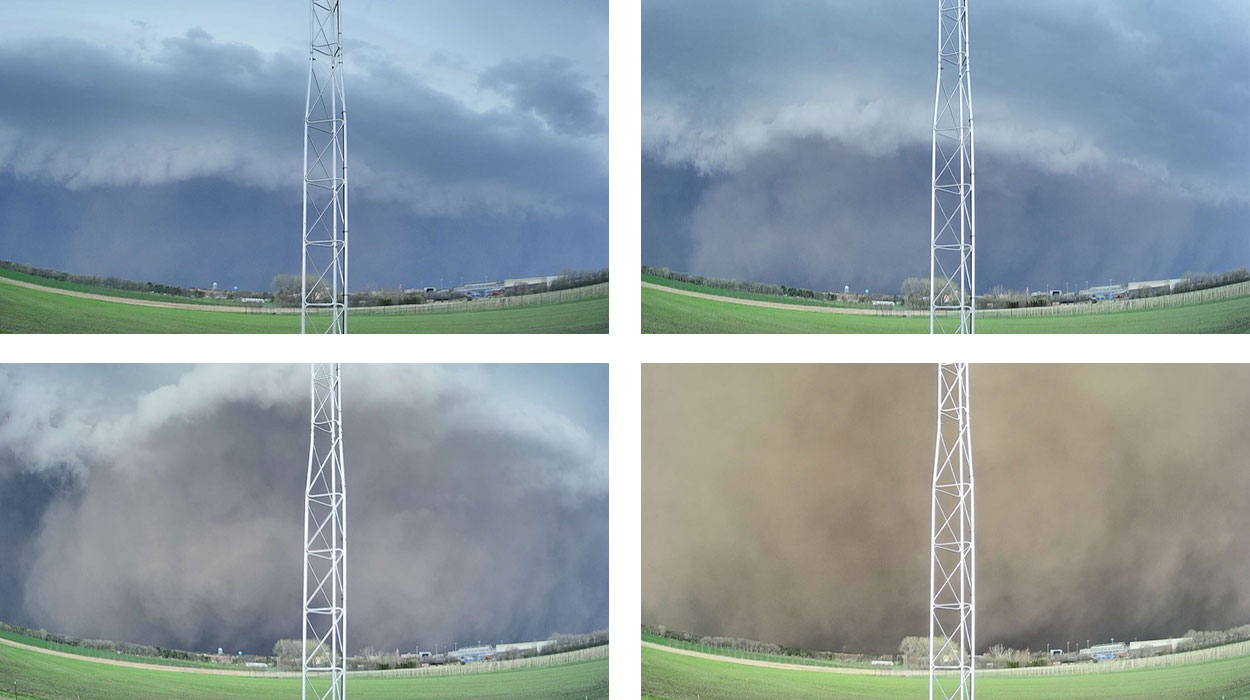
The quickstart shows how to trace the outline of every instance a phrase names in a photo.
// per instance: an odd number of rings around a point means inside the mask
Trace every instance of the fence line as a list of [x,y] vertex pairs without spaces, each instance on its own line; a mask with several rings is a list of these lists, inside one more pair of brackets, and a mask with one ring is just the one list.
[[[348,677],[392,677],[451,676],[509,670],[546,668],[608,657],[609,645],[605,644],[597,646],[565,652],[507,660],[474,662],[463,664],[449,664],[402,669],[348,671]],[[251,673],[254,677],[277,678],[298,678],[302,675],[297,671],[258,671]]]
[[581,287],[513,296],[496,296],[458,301],[434,302],[385,306],[352,306],[349,311],[349,315],[368,314],[380,314],[445,313],[504,308],[564,302],[602,296],[608,294],[609,281]]
[[[1135,299],[1123,299],[1092,303],[1088,302],[1050,306],[1007,309],[977,309],[977,316],[1004,317],[1026,317],[1110,313],[1122,311],[1181,306],[1250,295],[1250,282],[1241,282],[1234,284],[1187,292]],[[928,310],[893,310],[883,309],[878,312],[878,316],[928,317]],[[939,312],[939,316],[953,315]]]
[[1250,641],[1231,644],[1190,651],[1165,654],[1156,656],[1089,663],[1079,663],[1011,669],[981,669],[978,673],[992,675],[1023,676],[1041,676],[1079,674],[1175,666],[1241,656],[1250,654]]
[[[1236,643],[1202,649],[1141,658],[1004,669],[977,668],[977,674],[1005,676],[1044,676],[1109,672],[1125,670],[1165,667],[1188,664],[1246,655],[1250,655],[1250,641]],[[876,675],[891,676],[928,676],[928,669],[905,669],[873,667],[869,663],[833,662],[829,660],[761,653],[722,647],[717,647],[665,637],[664,644],[678,648],[726,657],[769,662],[798,666],[815,666],[833,669],[846,668],[869,670]]]
[[815,666],[833,668],[858,668],[884,670],[873,666],[867,661],[861,662],[766,653],[699,643],[664,636],[661,642],[655,642],[663,645],[696,652],[741,659],[801,666]]
[[[1049,676],[1097,673],[1176,666],[1250,655],[1250,641],[1236,643],[1183,652],[1164,654],[1158,656],[1095,662],[1088,662],[1008,669],[977,668],[977,675],[1014,676]],[[880,671],[884,675],[928,675],[927,669],[911,669],[902,671]]]

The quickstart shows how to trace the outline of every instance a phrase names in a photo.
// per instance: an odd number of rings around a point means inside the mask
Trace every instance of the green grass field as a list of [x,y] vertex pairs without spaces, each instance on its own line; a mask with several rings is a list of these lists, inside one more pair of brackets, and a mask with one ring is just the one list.
[[[11,698],[16,682],[18,700],[278,700],[300,697],[299,678],[255,678],[129,668],[44,654],[36,651],[0,646],[0,697]],[[600,659],[538,669],[515,670],[432,677],[348,677],[350,697],[362,700],[454,700],[470,698],[488,700],[576,700],[608,698],[608,659]]]
[[217,306],[240,306],[238,302],[223,300],[162,294],[118,289],[114,288],[76,283],[32,275],[0,267],[0,277],[36,284],[42,286],[114,297],[154,301]]
[[[644,333],[928,333],[928,318],[825,313],[761,307],[691,297],[648,288],[642,288],[642,329]],[[1077,314],[1063,316],[1000,318],[987,315],[978,316],[977,333],[1250,333],[1250,296],[1185,306],[1106,313]]]
[[[914,677],[863,675],[768,668],[697,658],[649,648],[642,648],[642,697],[647,700],[911,700],[927,696],[927,677]],[[1250,656],[1167,668],[1041,677],[981,675],[976,682],[977,696],[985,700],[1243,700],[1250,698]]]
[[[73,297],[0,283],[0,332],[21,333],[299,333],[299,314],[250,314],[205,310],[160,308]],[[608,299],[607,295],[572,301],[497,309],[439,313],[385,314],[360,313],[352,317],[349,327],[352,333],[606,333],[608,329]]]
[[789,655],[760,653],[683,641],[667,637],[663,637],[643,632],[641,637],[644,642],[709,654],[722,655],[727,657],[788,664],[793,665],[852,668],[873,668],[869,662],[854,663],[828,659],[820,659]]
[[87,657],[156,665],[193,668],[221,668],[211,663],[171,658],[143,656],[132,654],[122,654],[111,651],[90,648],[51,641],[28,636],[6,630],[0,630],[0,638],[40,648]]
[[870,304],[856,304],[838,301],[812,299],[794,296],[783,296],[751,292],[734,289],[711,287],[657,276],[643,273],[642,281],[678,289],[719,296],[770,302],[778,302],[802,306],[810,306],[844,308],[872,308]]

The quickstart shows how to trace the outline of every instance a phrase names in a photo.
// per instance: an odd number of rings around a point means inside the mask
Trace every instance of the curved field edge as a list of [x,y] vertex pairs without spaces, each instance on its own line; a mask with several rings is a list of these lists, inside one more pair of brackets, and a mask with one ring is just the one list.
[[218,306],[239,307],[241,303],[234,301],[131,290],[73,282],[34,275],[6,268],[0,266],[0,278],[62,290],[125,299],[209,306]]
[[207,670],[216,670],[222,667],[217,664],[173,658],[155,657],[121,653],[72,645],[31,637],[0,628],[0,645],[11,645],[16,644],[43,650],[47,653],[64,654],[106,662],[124,663],[177,668],[187,668]]
[[[223,676],[191,672],[184,673],[108,665],[88,659],[69,658],[0,645],[0,688],[4,689],[3,697],[15,697],[25,700],[75,700],[81,697],[96,700],[287,700],[300,694],[299,678],[288,678]],[[534,669],[510,670],[446,676],[348,678],[352,697],[361,700],[418,700],[484,698],[494,700],[565,700],[604,699],[608,697],[608,658]]]
[[871,670],[875,668],[869,662],[858,663],[828,659],[821,659],[790,655],[759,653],[682,641],[643,632],[641,638],[644,645],[657,645],[682,650],[730,658],[800,666],[857,669],[866,669]]
[[[730,300],[722,301],[698,298],[651,288],[641,288],[642,333],[928,333],[927,318],[826,313],[795,309],[780,309],[744,305]],[[1250,333],[1250,296],[1182,306],[1106,313],[1029,318],[977,318],[978,333]]]
[[[642,698],[653,700],[912,700],[927,695],[927,676],[861,675],[768,668],[683,655],[670,651],[646,647],[642,649]],[[978,677],[977,694],[983,700],[1207,700],[1213,698],[1229,700],[1250,698],[1250,655],[1164,668],[1054,676]]]
[[[0,286],[0,332],[21,333],[299,333],[299,319],[297,314],[249,314],[152,307],[81,298],[4,284]],[[387,314],[361,314],[352,318],[350,329],[354,333],[605,333],[608,329],[608,295],[583,299],[518,307],[441,313]]]

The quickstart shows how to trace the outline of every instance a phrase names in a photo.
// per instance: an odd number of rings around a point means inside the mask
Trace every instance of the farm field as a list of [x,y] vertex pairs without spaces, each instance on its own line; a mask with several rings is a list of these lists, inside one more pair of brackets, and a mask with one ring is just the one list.
[[[646,647],[642,648],[642,699],[649,700],[911,700],[927,695],[926,676],[867,675],[760,667],[683,655],[669,651]],[[1250,655],[1165,668],[1041,677],[1017,676],[980,676],[976,683],[978,696],[986,700],[1242,700],[1250,698]]]
[[[19,333],[299,333],[299,314],[232,313],[221,311],[155,307],[76,297],[0,283],[0,332]],[[606,333],[608,329],[608,295],[598,297],[509,308],[433,313],[383,314],[360,313],[351,318],[351,333]]]
[[[730,300],[723,301],[691,297],[663,290],[643,287],[642,292],[642,332],[647,333],[928,333],[928,318],[835,313],[743,305]],[[1077,314],[1060,316],[999,318],[986,315],[977,318],[977,333],[1250,333],[1250,296],[1182,306],[1106,313]]]
[[[227,676],[187,671],[162,671],[110,665],[86,659],[58,657],[32,650],[0,645],[0,684],[5,696],[25,700],[76,700],[81,697],[96,700],[287,700],[300,695],[300,679]],[[350,697],[366,700],[484,699],[489,700],[561,700],[606,699],[608,695],[608,659],[597,659],[544,668],[429,677],[349,677]]]

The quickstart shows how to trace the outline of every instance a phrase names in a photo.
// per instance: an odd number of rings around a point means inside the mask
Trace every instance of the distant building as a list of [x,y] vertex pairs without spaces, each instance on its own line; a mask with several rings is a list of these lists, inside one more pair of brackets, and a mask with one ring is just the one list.
[[1135,291],[1139,289],[1161,289],[1166,288],[1170,291],[1174,290],[1176,286],[1189,280],[1186,278],[1177,278],[1175,279],[1155,280],[1151,281],[1129,282],[1126,286],[1129,291]]
[[544,284],[548,285],[564,278],[564,275],[548,275],[542,276],[519,278],[505,279],[503,283],[504,288],[509,288],[517,286],[527,286],[539,284]]
[[1122,642],[1118,643],[1113,642],[1104,644],[1094,645],[1086,649],[1080,650],[1080,655],[1088,657],[1097,661],[1104,661],[1113,660],[1119,658],[1127,658],[1129,651],[1128,644]]
[[465,284],[454,287],[451,291],[454,293],[459,292],[471,298],[478,298],[491,296],[501,292],[504,288],[503,282],[499,281],[484,281]]
[[1158,653],[1163,652],[1168,653],[1175,652],[1180,645],[1193,639],[1185,636],[1181,638],[1175,638],[1135,641],[1129,643],[1129,651],[1134,655],[1141,655],[1144,653]]
[[494,655],[494,647],[487,645],[481,646],[465,647],[449,652],[449,656],[458,660],[463,663],[480,662]]
[[1103,301],[1112,300],[1125,295],[1129,291],[1125,285],[1109,284],[1110,285],[1093,286],[1085,290],[1081,290],[1080,295],[1088,297],[1097,301]]
[[513,652],[511,651],[524,652],[533,651],[539,653],[546,648],[556,643],[551,640],[544,640],[542,641],[536,641],[517,643],[503,643],[496,645],[495,649],[496,653]]

